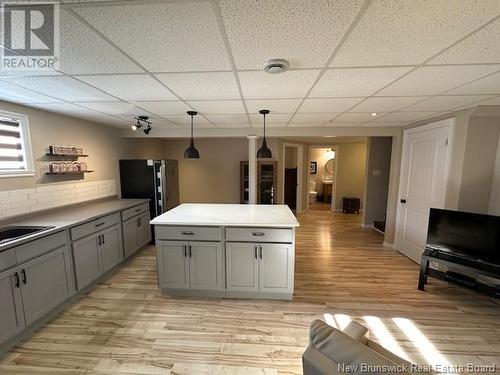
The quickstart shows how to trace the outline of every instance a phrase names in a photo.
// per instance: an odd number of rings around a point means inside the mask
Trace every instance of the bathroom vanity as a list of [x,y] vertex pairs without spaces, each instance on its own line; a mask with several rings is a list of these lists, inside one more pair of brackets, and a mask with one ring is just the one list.
[[155,229],[159,286],[164,293],[175,295],[251,298],[292,299],[294,287],[295,229],[300,225],[287,205],[194,204],[183,204],[155,218],[151,222]]

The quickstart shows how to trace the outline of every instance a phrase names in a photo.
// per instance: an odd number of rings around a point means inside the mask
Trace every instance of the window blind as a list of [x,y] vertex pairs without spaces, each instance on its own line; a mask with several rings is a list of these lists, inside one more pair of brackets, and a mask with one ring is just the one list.
[[2,118],[0,116],[0,170],[10,171],[11,170],[22,170],[26,169],[26,161],[24,155],[22,136],[22,130],[19,121],[14,119]]

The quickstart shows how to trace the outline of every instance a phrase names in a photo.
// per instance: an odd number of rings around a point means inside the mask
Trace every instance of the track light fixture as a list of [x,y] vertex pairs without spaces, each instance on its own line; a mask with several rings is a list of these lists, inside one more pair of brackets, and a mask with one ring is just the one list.
[[136,116],[135,118],[137,121],[135,125],[134,123],[131,127],[132,130],[135,131],[143,127],[143,126],[147,126],[146,127],[143,131],[147,135],[151,132],[152,128],[151,124],[152,124],[149,120],[148,122],[149,117],[148,116],[144,116],[140,115],[142,116]]

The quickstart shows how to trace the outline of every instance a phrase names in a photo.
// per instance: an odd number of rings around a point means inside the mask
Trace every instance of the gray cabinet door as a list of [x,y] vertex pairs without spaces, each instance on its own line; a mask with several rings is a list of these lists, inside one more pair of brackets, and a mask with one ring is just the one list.
[[220,242],[189,242],[190,270],[190,285],[192,289],[201,289],[218,290],[223,289],[223,265],[222,248]]
[[68,247],[64,246],[52,251],[47,254],[26,263],[20,267],[21,291],[25,319],[27,326],[50,311],[69,298],[70,293],[66,270],[67,267],[65,253]]
[[120,226],[116,225],[101,232],[101,252],[102,260],[103,272],[106,272],[118,264],[123,260],[123,250],[122,246]]
[[227,289],[231,291],[258,291],[258,276],[259,272],[258,267],[259,263],[257,257],[256,245],[251,243],[226,243],[226,255]]
[[124,222],[123,222],[124,254],[126,258],[132,255],[136,252],[138,248],[137,243],[137,230],[138,225],[137,218],[132,218]]
[[100,234],[99,232],[94,234],[74,242],[73,243],[73,251],[74,263],[77,285],[77,289],[80,290],[88,285],[102,274],[101,258],[100,253],[100,247],[98,243]]
[[261,251],[259,250],[260,265],[259,280],[260,291],[282,293],[290,292],[292,288],[293,259],[292,258],[292,245],[288,244],[260,244],[259,247]]
[[139,224],[137,230],[137,241],[138,249],[142,248],[150,242],[152,237],[151,227],[149,223],[150,220],[150,216],[149,211],[140,216],[138,219]]
[[24,320],[20,290],[15,284],[14,270],[11,269],[0,273],[0,343],[4,342],[24,328],[25,324]]
[[159,283],[162,288],[183,289],[189,288],[190,284],[189,279],[189,259],[187,256],[187,242],[169,241],[157,241],[157,255],[159,278]]

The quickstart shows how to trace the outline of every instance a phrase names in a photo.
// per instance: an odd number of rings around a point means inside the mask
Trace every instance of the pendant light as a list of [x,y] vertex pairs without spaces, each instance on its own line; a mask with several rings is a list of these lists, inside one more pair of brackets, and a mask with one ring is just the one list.
[[271,112],[268,110],[263,109],[258,112],[263,115],[263,128],[264,132],[263,133],[263,139],[261,148],[257,151],[257,158],[272,158],[272,153],[270,149],[267,146],[265,134],[265,116]]
[[194,144],[193,133],[193,117],[198,114],[197,113],[196,111],[187,111],[187,113],[191,118],[191,136],[189,146],[185,151],[184,154],[184,158],[189,159],[198,159],[200,158],[199,151],[195,148]]

